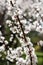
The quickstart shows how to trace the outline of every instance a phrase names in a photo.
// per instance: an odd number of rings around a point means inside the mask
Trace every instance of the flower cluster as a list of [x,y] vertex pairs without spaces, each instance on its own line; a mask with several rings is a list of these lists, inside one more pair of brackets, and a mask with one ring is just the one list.
[[[34,52],[35,51],[33,47],[32,48],[31,43],[29,44],[28,42],[28,44],[24,46],[18,47],[15,49],[9,48],[8,52],[7,50],[7,55],[6,59],[12,62],[14,62],[16,59],[16,65],[24,65],[22,64],[26,65],[31,64],[30,54],[31,52],[32,61],[32,65],[35,65],[33,64],[37,65],[35,63],[37,63],[37,58]],[[25,57],[25,60],[22,56],[23,54],[27,55]],[[34,61],[34,59],[35,59],[35,60]]]
[[[26,36],[30,31],[36,31],[40,34],[38,35],[42,35],[43,33],[43,1],[41,0],[40,1],[38,0],[34,1],[36,0],[32,1],[34,0],[19,0],[21,1],[17,0],[7,0],[5,4],[5,2],[1,3],[1,0],[0,1],[1,5],[0,3],[0,10],[2,14],[2,10],[3,12],[6,8],[7,10],[5,16],[5,25],[6,23],[5,27],[8,27],[8,29],[10,33],[7,35],[11,37],[8,38],[9,40],[6,39],[7,34],[5,37],[4,33],[3,35],[1,30],[0,31],[0,52],[5,51],[2,53],[7,52],[5,53],[6,57],[5,57],[8,61],[12,62],[15,62],[16,64],[17,65],[36,65],[37,63],[37,58],[35,54],[35,50],[34,50],[32,42],[31,44],[31,39],[30,38]],[[43,46],[43,42],[41,39],[38,43],[38,45]],[[2,5],[3,3],[3,7],[2,9]],[[7,33],[6,30],[5,33]],[[1,24],[0,27],[1,28]],[[20,42],[20,46],[19,44]],[[25,55],[25,59],[24,57]]]

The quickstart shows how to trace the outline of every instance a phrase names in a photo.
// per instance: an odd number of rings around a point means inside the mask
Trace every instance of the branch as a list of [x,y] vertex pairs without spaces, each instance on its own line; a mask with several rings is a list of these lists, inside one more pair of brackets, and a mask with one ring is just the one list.
[[19,16],[17,14],[17,19],[19,22],[21,29],[22,30],[25,42],[27,42],[27,40],[23,29],[22,24],[20,21]]

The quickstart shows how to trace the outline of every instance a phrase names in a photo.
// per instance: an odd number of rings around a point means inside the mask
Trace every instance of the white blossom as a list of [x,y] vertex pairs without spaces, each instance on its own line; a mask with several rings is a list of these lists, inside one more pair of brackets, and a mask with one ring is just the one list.
[[0,52],[6,51],[5,50],[5,45],[1,45],[3,46],[0,46]]
[[43,46],[43,41],[41,40],[38,42],[36,43],[40,46]]

